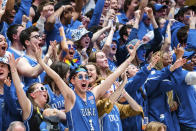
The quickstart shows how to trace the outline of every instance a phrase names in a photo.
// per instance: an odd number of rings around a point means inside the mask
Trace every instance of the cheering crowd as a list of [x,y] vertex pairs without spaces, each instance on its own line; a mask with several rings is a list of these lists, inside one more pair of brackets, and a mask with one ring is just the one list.
[[0,131],[118,131],[196,131],[196,29],[196,0],[76,0],[0,0]]

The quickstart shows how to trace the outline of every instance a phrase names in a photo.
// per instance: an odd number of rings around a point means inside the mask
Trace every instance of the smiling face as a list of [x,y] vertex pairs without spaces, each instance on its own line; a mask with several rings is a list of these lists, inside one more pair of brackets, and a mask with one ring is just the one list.
[[2,35],[0,35],[0,57],[3,57],[5,54],[8,47],[8,45],[4,36]]
[[8,76],[9,71],[10,72],[7,64],[3,63],[0,63],[0,81],[4,81]]
[[71,79],[71,83],[74,85],[76,93],[79,94],[85,94],[88,88],[89,82],[88,73],[85,71],[81,71],[79,72]]
[[118,8],[118,1],[116,0],[111,0],[110,7],[110,8],[115,10],[115,13],[117,13],[119,9]]
[[98,76],[95,65],[86,65],[86,67],[88,71],[89,79],[89,83],[91,84],[95,83],[96,80]]
[[170,52],[165,52],[163,55],[163,59],[162,57],[163,61],[163,66],[165,67],[171,64],[172,64],[172,59],[173,61],[172,57],[172,53]]
[[106,57],[105,53],[101,52],[97,52],[99,53],[96,53],[96,65],[101,68],[103,69],[104,68],[108,68],[109,67],[107,58]]

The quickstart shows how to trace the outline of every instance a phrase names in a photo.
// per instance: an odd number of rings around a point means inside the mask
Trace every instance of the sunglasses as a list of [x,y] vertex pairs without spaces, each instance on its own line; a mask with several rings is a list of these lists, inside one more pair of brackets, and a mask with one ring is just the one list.
[[33,38],[38,39],[43,37],[40,35],[36,35],[29,38]]
[[83,79],[88,80],[89,80],[89,79],[88,75],[84,75],[80,74],[76,77],[80,80],[85,80]]
[[47,88],[43,86],[36,88],[33,92],[33,93],[39,91],[47,91]]

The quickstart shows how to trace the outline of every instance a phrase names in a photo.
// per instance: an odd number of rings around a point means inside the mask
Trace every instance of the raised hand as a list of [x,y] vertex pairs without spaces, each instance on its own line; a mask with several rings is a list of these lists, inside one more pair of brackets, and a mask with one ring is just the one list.
[[176,55],[177,59],[182,58],[184,54],[184,47],[180,46],[180,42],[177,46],[177,48],[174,48],[174,51]]
[[[36,59],[38,63],[41,59],[42,61],[42,51],[41,46],[40,48],[37,44],[33,44],[34,50],[35,50],[34,54],[36,58]],[[48,55],[49,50],[53,50],[49,48],[51,48],[50,45],[47,53]]]
[[195,29],[196,21],[195,12],[193,11],[190,12],[189,25],[190,30],[191,29]]
[[131,44],[130,43],[127,47],[127,49],[130,55],[131,56],[135,57],[137,49],[140,44],[140,40],[138,40],[138,41],[135,45],[135,46]]
[[11,85],[11,82],[10,77],[8,77],[4,80],[4,84],[8,87],[12,86]]
[[172,72],[176,69],[184,65],[187,61],[187,60],[183,58],[184,59],[180,58],[176,60],[174,64],[170,66],[170,71]]
[[152,8],[146,7],[144,9],[146,13],[150,19],[154,17],[153,11]]

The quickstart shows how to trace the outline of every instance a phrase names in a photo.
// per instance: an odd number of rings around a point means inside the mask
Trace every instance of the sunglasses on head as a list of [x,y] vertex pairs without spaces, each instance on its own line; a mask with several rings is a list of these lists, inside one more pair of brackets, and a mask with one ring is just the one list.
[[47,88],[43,86],[39,87],[38,87],[32,92],[43,91],[47,91]]
[[85,80],[83,79],[88,80],[89,80],[89,78],[87,74],[85,75],[80,74],[76,76],[78,77],[77,78],[80,80]]

